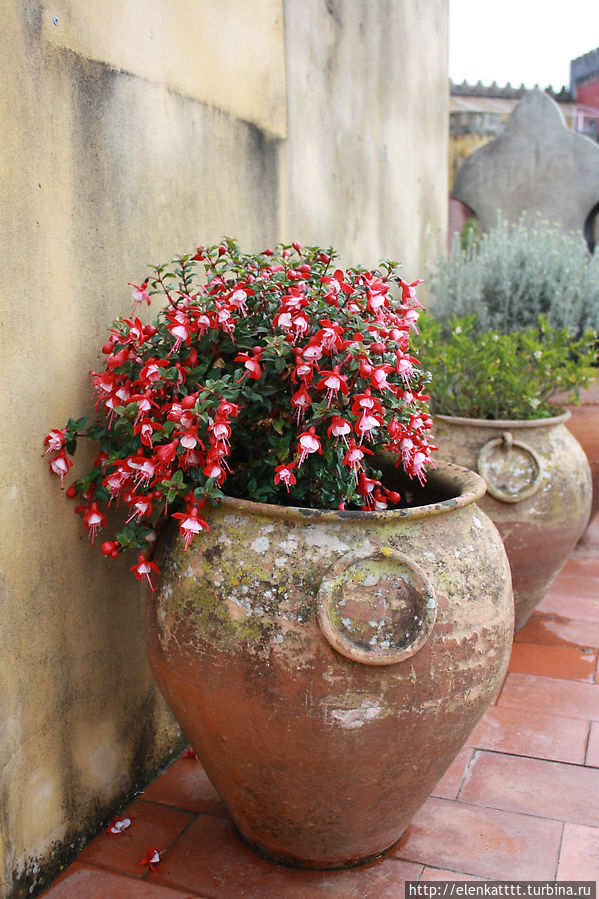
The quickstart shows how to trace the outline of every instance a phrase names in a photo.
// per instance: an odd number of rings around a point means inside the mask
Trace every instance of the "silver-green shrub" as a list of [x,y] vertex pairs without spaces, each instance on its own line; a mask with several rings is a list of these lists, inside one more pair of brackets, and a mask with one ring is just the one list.
[[493,330],[505,333],[537,324],[539,315],[545,315],[550,326],[568,329],[573,336],[580,337],[588,328],[599,332],[599,254],[590,255],[582,236],[562,234],[558,228],[538,218],[531,222],[524,216],[515,224],[510,224],[499,216],[497,224],[493,229],[479,237],[470,228],[462,241],[455,239],[449,256],[439,259],[427,276],[427,286],[430,298],[429,306],[435,318],[446,321],[454,316],[477,315],[479,331]]

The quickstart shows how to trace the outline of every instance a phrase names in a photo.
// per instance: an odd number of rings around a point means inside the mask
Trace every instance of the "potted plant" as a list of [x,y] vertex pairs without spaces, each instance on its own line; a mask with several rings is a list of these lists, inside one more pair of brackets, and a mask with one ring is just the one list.
[[591,331],[574,340],[567,329],[551,327],[541,315],[537,325],[507,332],[483,329],[477,315],[467,315],[442,322],[430,316],[422,316],[417,347],[421,362],[432,374],[432,407],[435,414],[435,434],[441,456],[477,471],[486,479],[487,493],[480,504],[502,533],[512,572],[516,631],[522,627],[563,566],[565,560],[583,532],[589,516],[591,490],[589,465],[583,450],[564,425],[570,413],[551,405],[551,397],[558,389],[569,393],[588,382],[593,373],[595,335]]
[[[599,332],[599,253],[590,254],[581,234],[562,234],[557,225],[552,225],[538,217],[522,216],[518,222],[509,224],[499,213],[496,227],[480,235],[473,218],[466,224],[447,257],[440,258],[426,278],[435,316],[446,323],[453,316],[476,315],[481,330],[503,332],[536,325],[540,314],[544,315],[550,327],[567,328],[573,338],[578,339],[587,331]],[[592,519],[599,509],[599,385],[596,369],[590,388],[577,391],[574,399],[567,391],[553,396],[553,405],[566,407],[571,414],[566,426],[581,444],[589,460],[593,482]]]
[[[513,623],[509,568],[497,530],[475,505],[485,488],[479,476],[446,463],[431,471],[430,419],[423,390],[426,378],[409,351],[409,336],[420,314],[414,284],[405,283],[390,260],[376,270],[335,268],[333,250],[292,244],[248,256],[230,239],[153,268],[148,279],[133,287],[135,306],[130,316],[114,323],[104,347],[106,369],[92,374],[101,421],[72,420],[46,437],[51,470],[65,480],[81,435],[100,443],[93,467],[67,487],[93,543],[108,520],[108,505],[126,507],[124,528],[100,546],[107,557],[134,550],[133,574],[148,584],[146,633],[149,659],[161,689],[246,840],[271,857],[301,865],[336,868],[373,857],[395,842],[459,749],[495,693],[506,669]],[[157,293],[166,303],[152,324],[144,324],[135,312]]]

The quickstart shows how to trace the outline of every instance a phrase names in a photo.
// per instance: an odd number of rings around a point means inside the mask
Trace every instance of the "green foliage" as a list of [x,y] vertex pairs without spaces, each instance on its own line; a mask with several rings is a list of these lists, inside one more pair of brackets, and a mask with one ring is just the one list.
[[523,216],[517,224],[509,224],[499,216],[496,227],[481,236],[468,222],[461,236],[454,241],[450,255],[439,260],[427,275],[430,306],[437,318],[447,322],[452,316],[477,315],[479,331],[498,331],[502,333],[536,325],[539,315],[544,315],[552,327],[568,329],[572,335],[580,339],[588,328],[599,332],[599,254],[590,255],[581,236],[563,234],[554,226],[537,218],[531,223]]
[[420,336],[412,341],[422,367],[431,373],[432,410],[436,413],[472,418],[505,420],[534,419],[558,414],[560,410],[551,406],[549,400],[556,392],[573,391],[576,396],[579,388],[589,383],[595,372],[591,365],[595,359],[595,334],[588,332],[574,341],[566,328],[552,328],[542,316],[537,325],[506,333],[495,331],[481,331],[476,315],[453,317],[450,321],[442,322],[424,314],[419,321]]

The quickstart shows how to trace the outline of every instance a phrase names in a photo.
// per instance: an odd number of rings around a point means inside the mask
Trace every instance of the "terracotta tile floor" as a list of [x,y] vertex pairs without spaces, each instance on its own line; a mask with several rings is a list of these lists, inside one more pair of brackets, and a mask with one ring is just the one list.
[[[238,839],[225,808],[196,760],[181,758],[155,780],[127,810],[133,824],[121,834],[101,833],[42,895],[57,899],[235,899],[239,896],[266,899],[310,899],[316,897],[403,899],[405,880],[599,880],[599,515],[530,621],[516,637],[507,680],[497,698],[399,842],[383,859],[345,872],[317,872],[288,869],[258,857]],[[154,871],[138,863],[152,847],[164,853]]]

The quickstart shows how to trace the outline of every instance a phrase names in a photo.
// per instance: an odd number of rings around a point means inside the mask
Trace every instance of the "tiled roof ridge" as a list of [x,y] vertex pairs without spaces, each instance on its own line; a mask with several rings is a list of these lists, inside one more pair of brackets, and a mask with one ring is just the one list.
[[[452,95],[459,96],[483,96],[496,98],[513,99],[520,99],[528,89],[522,84],[518,87],[513,87],[509,81],[505,86],[499,86],[494,80],[491,85],[486,86],[480,81],[473,85],[464,80],[460,85],[450,80],[450,91]],[[570,91],[564,86],[559,91],[555,91],[551,86],[544,88],[544,92],[557,101],[566,102],[571,101],[572,97]],[[540,86],[534,85],[537,89]]]

